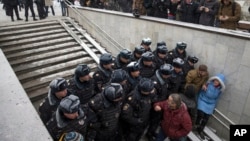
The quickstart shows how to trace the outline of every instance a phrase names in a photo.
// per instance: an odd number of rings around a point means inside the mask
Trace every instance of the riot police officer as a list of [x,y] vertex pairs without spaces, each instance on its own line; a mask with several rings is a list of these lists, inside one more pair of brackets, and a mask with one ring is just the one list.
[[96,94],[95,90],[94,79],[92,78],[91,77],[89,73],[90,73],[90,68],[85,64],[80,64],[76,67],[75,72],[73,78],[72,77],[69,81],[69,85],[68,87],[69,91],[79,97],[81,104],[85,104]]
[[156,101],[160,101],[165,100],[167,99],[169,94],[170,94],[169,89],[170,82],[169,78],[170,78],[174,70],[174,67],[170,64],[164,64],[157,70],[156,70],[155,74],[151,79],[155,82],[156,82],[155,86],[157,93],[157,97]]
[[114,64],[114,68],[117,69],[126,69],[126,67],[129,63],[131,60],[132,53],[128,49],[124,49],[120,51],[120,52],[115,59]]
[[131,92],[137,85],[142,77],[140,75],[139,63],[134,61],[135,62],[132,62],[127,65],[127,69],[128,79],[127,79],[130,86],[129,85],[130,91],[128,92]]
[[130,91],[130,86],[127,80],[128,79],[128,75],[126,71],[122,69],[116,69],[118,70],[114,70],[112,75],[111,76],[111,83],[118,83],[123,87],[124,95],[125,97]]
[[196,64],[197,63],[199,59],[195,56],[189,55],[191,56],[188,56],[186,60],[184,62],[183,69],[184,77],[186,77],[187,73],[191,70],[196,69],[194,68],[194,64]]
[[111,76],[113,71],[112,67],[113,61],[112,55],[109,53],[105,53],[100,56],[100,60],[98,61],[100,61],[96,72],[94,72],[93,77],[93,78],[95,81],[95,88],[97,93],[101,92],[104,87],[109,84]]
[[140,45],[140,46],[135,47],[134,51],[133,52],[131,57],[131,61],[138,61],[141,57],[141,55],[145,52],[145,48],[144,47]]
[[155,57],[153,53],[148,51],[144,53],[143,52],[141,59],[139,61],[140,74],[142,77],[151,78],[154,74],[156,70],[156,66],[154,60],[156,59],[154,59]]
[[180,58],[176,58],[173,60],[173,64],[174,70],[172,74],[172,77],[175,78],[175,81],[177,85],[175,86],[177,86],[175,90],[173,90],[173,93],[183,93],[184,91],[185,84],[186,82],[184,74],[182,70],[184,63],[184,61]]
[[145,49],[145,52],[149,51],[152,52],[152,51],[150,47],[150,46],[152,42],[151,40],[148,36],[147,38],[143,38],[141,43],[141,47],[142,45]]
[[144,131],[148,125],[150,117],[150,113],[152,106],[152,100],[155,93],[154,86],[154,84],[152,80],[148,78],[142,78],[139,83],[136,89],[130,93],[123,106],[121,117],[122,121],[123,121],[125,126],[123,127],[124,135],[126,141],[139,141]]
[[67,89],[68,84],[64,78],[56,78],[50,82],[49,86],[49,90],[48,95],[41,103],[38,109],[40,117],[44,124],[45,124],[51,119],[52,115],[56,110],[61,100],[62,99],[68,95],[69,95],[69,93]]
[[[171,75],[173,72],[173,66],[169,64],[163,64],[156,72],[154,76],[151,78],[154,82],[155,83],[156,95],[154,98],[153,103],[161,101],[166,100],[170,94],[169,87],[170,89],[171,81]],[[149,140],[149,141],[153,140],[152,141],[156,139],[158,133],[157,132],[157,128],[159,127],[162,115],[162,112],[157,112],[152,109],[151,108],[150,118],[150,122],[147,134],[147,136]]]
[[175,49],[174,49],[170,51],[169,50],[169,54],[170,56],[172,61],[174,60],[172,59],[178,58],[178,57],[182,59],[183,60],[185,60],[187,56],[186,50],[185,49],[187,48],[187,44],[184,42],[177,42]]
[[55,113],[48,123],[46,125],[49,132],[54,140],[59,140],[59,139],[63,134],[68,132],[75,131],[83,135],[86,139],[87,140],[94,140],[94,139],[96,135],[95,127],[96,123],[96,117],[95,115],[87,105],[82,105],[81,107],[80,101],[78,97],[74,95],[70,95],[62,99]]
[[90,107],[96,114],[98,118],[98,122],[100,126],[97,130],[97,135],[95,141],[120,141],[119,137],[120,133],[118,132],[119,126],[119,119],[121,111],[121,103],[123,95],[123,89],[121,85],[117,83],[111,83],[110,85],[106,86],[102,92],[98,94],[92,99],[91,99],[89,103]]
[[159,69],[161,65],[166,64],[164,63],[168,63],[170,62],[169,59],[168,54],[168,50],[166,45],[165,44],[164,46],[165,42],[160,42],[156,44],[158,45],[157,46],[156,48],[153,52],[154,56],[155,56],[155,60],[154,61],[156,64],[156,68]]

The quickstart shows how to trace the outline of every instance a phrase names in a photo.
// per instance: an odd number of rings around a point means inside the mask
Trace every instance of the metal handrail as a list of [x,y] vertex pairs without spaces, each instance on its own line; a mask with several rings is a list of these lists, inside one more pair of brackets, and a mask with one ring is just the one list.
[[86,22],[88,25],[93,27],[93,29],[98,30],[98,33],[102,33],[99,35],[102,35],[103,38],[107,40],[106,41],[112,44],[113,46],[114,47],[119,51],[125,47],[121,47],[123,46],[121,45],[108,34],[97,25],[91,21],[86,17],[78,12],[77,8],[79,8],[79,6],[75,6],[67,0],[64,1],[66,1],[69,3],[65,3],[67,4],[67,8],[70,8],[82,18],[86,20],[88,22]]
[[235,125],[237,123],[235,123],[227,117],[217,109],[215,107],[215,112],[216,112],[222,117],[228,121],[231,125]]

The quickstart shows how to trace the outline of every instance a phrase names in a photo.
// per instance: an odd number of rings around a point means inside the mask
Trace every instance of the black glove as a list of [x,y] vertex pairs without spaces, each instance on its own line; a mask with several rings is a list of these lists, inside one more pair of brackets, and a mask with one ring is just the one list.
[[134,15],[137,19],[140,15],[139,10],[138,9],[134,9],[133,12],[133,17]]

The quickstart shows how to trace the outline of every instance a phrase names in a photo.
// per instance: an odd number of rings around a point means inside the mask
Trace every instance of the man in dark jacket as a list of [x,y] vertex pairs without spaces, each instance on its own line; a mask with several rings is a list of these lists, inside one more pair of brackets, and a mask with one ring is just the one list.
[[48,95],[43,101],[40,105],[38,110],[39,110],[40,117],[44,124],[46,124],[51,118],[53,114],[56,110],[58,106],[60,103],[61,99],[62,99],[68,95],[69,95],[69,92],[67,90],[67,83],[65,79],[63,78],[57,78],[53,80],[52,80],[49,86],[50,88],[48,94]]
[[26,0],[24,1],[25,7],[25,14],[26,20],[24,21],[28,21],[28,15],[29,17],[28,13],[29,8],[30,10],[34,21],[38,20],[35,18],[35,14],[33,6],[33,0]]
[[19,15],[18,7],[17,7],[19,4],[18,0],[4,0],[3,3],[4,3],[6,12],[8,16],[11,16],[11,20],[14,21],[14,18],[13,11],[14,9],[17,19],[18,20],[22,20]]
[[154,63],[155,58],[154,54],[151,52],[148,51],[144,53],[143,52],[142,56],[138,62],[139,64],[140,71],[140,75],[143,77],[150,78],[154,75],[156,70],[156,66],[155,61]]
[[198,8],[199,4],[193,0],[183,0],[179,6],[178,5],[177,10],[180,14],[180,21],[191,23],[198,23],[199,13]]
[[205,25],[208,26],[214,26],[215,16],[217,15],[219,8],[219,4],[218,0],[202,0],[199,7],[200,14],[201,12],[199,19],[199,24]]
[[97,117],[97,122],[98,122],[100,126],[96,129],[97,133],[97,135],[95,139],[95,141],[120,141],[119,136],[120,134],[118,130],[119,128],[119,121],[121,110],[121,104],[124,93],[123,94],[123,89],[121,85],[117,83],[111,83],[110,85],[106,86],[102,92],[98,94],[90,100],[89,104],[90,108],[94,111]]
[[62,99],[55,113],[48,123],[46,125],[47,128],[52,137],[55,141],[59,140],[59,139],[63,134],[68,132],[75,131],[83,135],[86,139],[87,140],[94,140],[96,133],[95,129],[96,117],[92,110],[86,105],[82,106],[80,105],[80,101],[78,97],[74,95],[70,95]]
[[152,106],[152,100],[155,94],[154,84],[152,80],[148,78],[142,78],[139,83],[136,89],[130,93],[125,102],[123,107],[121,117],[124,127],[123,126],[124,136],[126,141],[139,141],[144,131],[148,125],[149,123],[150,117],[150,113]]
[[113,65],[113,59],[111,54],[109,53],[105,53],[100,56],[100,65],[99,63],[98,68],[96,72],[94,72],[93,77],[93,78],[95,81],[95,89],[97,93],[101,92],[105,86],[109,84],[110,82],[111,76],[113,72],[112,63]]
[[95,88],[94,79],[92,78],[91,77],[89,73],[90,73],[90,68],[85,64],[80,64],[76,67],[75,72],[73,78],[72,77],[69,81],[69,85],[68,88],[70,92],[79,97],[80,101],[81,104],[85,104],[89,102],[90,99],[96,95]]

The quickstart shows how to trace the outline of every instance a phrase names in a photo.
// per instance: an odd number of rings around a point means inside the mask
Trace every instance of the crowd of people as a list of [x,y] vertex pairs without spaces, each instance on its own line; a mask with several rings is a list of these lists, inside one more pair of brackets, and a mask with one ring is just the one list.
[[201,64],[197,67],[194,65],[200,60],[195,56],[187,53],[187,44],[184,42],[178,42],[173,50],[168,50],[167,45],[164,41],[158,42],[155,51],[151,49],[151,38],[143,38],[140,44],[131,51],[127,49],[122,49],[117,56],[113,57],[111,53],[105,53],[101,55],[97,69],[92,72],[87,64],[80,64],[76,66],[74,75],[68,81],[64,78],[56,78],[50,82],[48,95],[41,104],[38,111],[44,124],[55,141],[61,140],[68,141],[65,137],[77,138],[82,140],[95,141],[139,141],[142,137],[146,137],[150,141],[163,141],[166,137],[172,141],[185,141],[189,132],[192,131],[196,132],[201,138],[205,138],[203,130],[215,108],[219,98],[225,87],[225,78],[223,74],[219,74],[215,76],[209,77],[207,65]]
[[51,11],[54,16],[55,14],[53,6],[53,0],[2,0],[3,6],[6,12],[6,15],[11,17],[11,21],[15,21],[14,17],[14,13],[15,11],[16,19],[17,20],[24,20],[20,17],[19,13],[19,9],[20,10],[20,12],[23,7],[25,11],[25,21],[28,21],[29,13],[29,9],[31,13],[31,15],[34,21],[37,21],[35,9],[34,11],[34,3],[36,4],[37,10],[38,15],[40,20],[44,19],[49,16],[48,15],[49,11],[48,13],[49,6],[51,9]]
[[97,8],[126,12],[133,13],[135,17],[139,17],[140,15],[144,15],[162,18],[176,20],[184,22],[199,24],[209,26],[214,26],[229,29],[235,30],[237,26],[237,22],[241,19],[241,6],[236,2],[232,0],[90,0],[84,1],[86,0],[80,0],[82,6],[87,6]]
[[[62,16],[66,16],[66,6],[65,2],[78,5],[96,8],[126,12],[131,13],[136,17],[138,17],[141,15],[145,15],[149,16],[176,20],[184,22],[199,24],[207,26],[213,26],[223,28],[236,30],[237,24],[241,17],[241,6],[236,2],[232,0],[168,0],[66,0],[57,0],[61,5],[62,12]],[[10,16],[12,21],[14,21],[13,11],[15,11],[16,16],[18,21],[23,19],[19,15],[18,11],[18,7],[25,7],[25,17],[28,22],[28,10],[30,9],[33,19],[36,20],[33,5],[33,0],[4,0],[3,1],[6,11],[6,15]],[[34,0],[34,2],[36,5],[38,14],[40,19],[45,19],[48,15],[48,10],[50,6],[53,16],[55,13],[53,7],[53,0]]]

